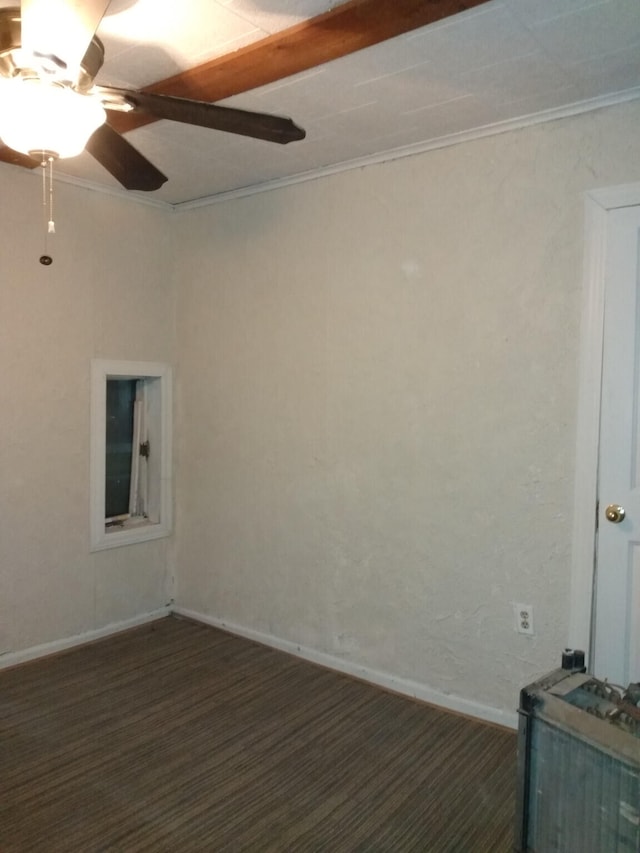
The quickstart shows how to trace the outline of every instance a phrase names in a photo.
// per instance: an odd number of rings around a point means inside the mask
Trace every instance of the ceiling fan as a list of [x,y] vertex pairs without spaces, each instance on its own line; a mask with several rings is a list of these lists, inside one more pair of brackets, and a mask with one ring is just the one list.
[[58,158],[75,156],[85,149],[127,189],[149,191],[158,189],[168,179],[106,121],[106,111],[135,112],[153,119],[166,119],[282,144],[305,138],[305,131],[288,118],[223,107],[209,102],[94,84],[94,80],[104,61],[104,47],[95,32],[109,5],[109,0],[22,0],[21,7],[0,8],[0,140],[16,153],[13,162],[33,166]]

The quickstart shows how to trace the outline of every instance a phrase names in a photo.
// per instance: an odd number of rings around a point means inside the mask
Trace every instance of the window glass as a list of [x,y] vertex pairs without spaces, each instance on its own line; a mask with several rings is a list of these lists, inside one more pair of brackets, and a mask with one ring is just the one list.
[[129,514],[132,462],[134,415],[137,383],[135,379],[108,379],[106,385],[106,461],[105,484],[105,518],[109,519]]

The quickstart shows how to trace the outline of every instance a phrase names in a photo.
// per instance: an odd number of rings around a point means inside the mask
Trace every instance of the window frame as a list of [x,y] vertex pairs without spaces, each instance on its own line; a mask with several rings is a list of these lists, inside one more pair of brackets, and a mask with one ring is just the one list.
[[[143,542],[169,536],[172,530],[172,371],[170,365],[154,362],[146,362],[94,359],[91,363],[91,447],[90,470],[90,548],[91,552]],[[149,403],[149,427],[153,436],[152,449],[156,463],[153,467],[150,483],[150,502],[154,506],[157,519],[144,522],[134,518],[119,528],[107,528],[105,515],[106,447],[106,392],[108,379],[150,380],[146,395]]]

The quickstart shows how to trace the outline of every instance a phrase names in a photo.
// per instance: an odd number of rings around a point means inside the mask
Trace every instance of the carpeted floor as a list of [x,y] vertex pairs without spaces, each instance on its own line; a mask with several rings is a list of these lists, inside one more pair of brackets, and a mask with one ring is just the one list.
[[167,618],[96,643],[0,672],[0,853],[122,851],[160,853],[167,851],[382,853],[509,853],[512,842],[516,739],[514,733],[460,717],[390,693],[210,627],[174,618]]

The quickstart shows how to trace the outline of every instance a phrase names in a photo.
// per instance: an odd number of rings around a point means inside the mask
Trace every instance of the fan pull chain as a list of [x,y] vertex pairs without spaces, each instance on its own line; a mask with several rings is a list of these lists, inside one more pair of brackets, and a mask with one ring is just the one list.
[[53,157],[49,157],[49,212],[48,229],[48,233],[55,234],[55,224],[53,218]]
[[[48,234],[55,234],[55,224],[53,218],[53,162],[54,158],[43,151],[41,164],[42,170],[42,198],[44,222],[46,226],[44,230],[44,253],[39,259],[41,264],[48,266],[52,264],[52,259],[48,252]],[[49,164],[48,185],[47,184],[47,163]]]

